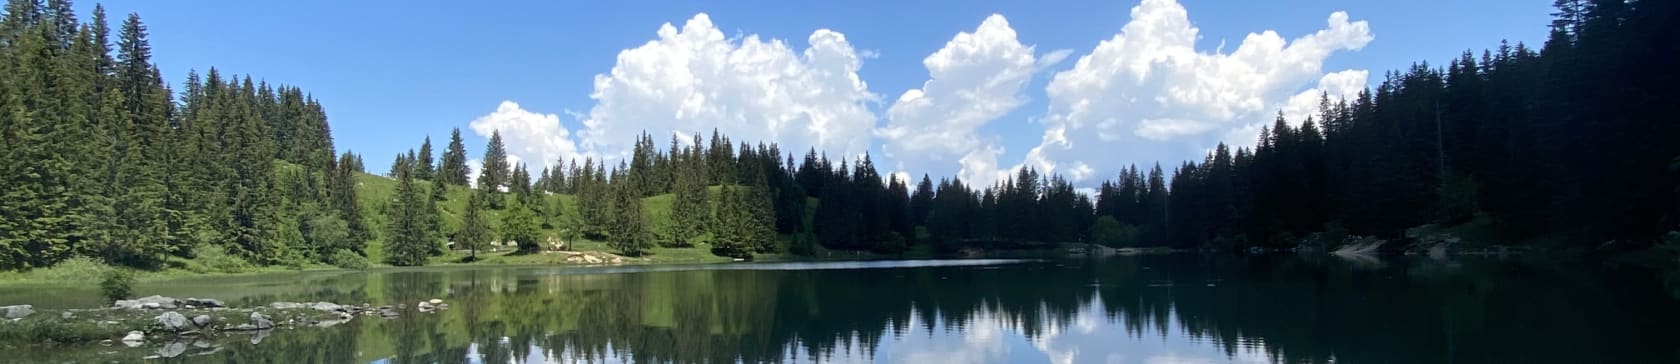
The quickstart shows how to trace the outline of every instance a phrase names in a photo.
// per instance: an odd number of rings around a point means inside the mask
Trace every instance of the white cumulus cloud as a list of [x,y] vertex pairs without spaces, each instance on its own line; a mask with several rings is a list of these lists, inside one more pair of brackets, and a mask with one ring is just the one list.
[[883,150],[895,168],[918,174],[950,175],[954,172],[969,183],[989,184],[996,179],[996,156],[1002,151],[994,142],[977,134],[978,129],[1020,107],[1026,100],[1021,91],[1037,70],[1065,59],[1071,53],[1066,50],[1054,51],[1035,58],[1034,47],[1022,44],[1004,16],[995,14],[988,17],[972,32],[959,32],[942,48],[928,56],[922,62],[929,72],[929,78],[920,88],[907,90],[886,111],[887,124],[875,133],[884,139]]
[[[477,135],[488,138],[496,131],[500,132],[508,156],[510,166],[523,162],[528,163],[528,169],[539,171],[546,166],[556,166],[563,159],[570,159],[578,154],[577,146],[571,138],[571,133],[561,123],[558,114],[543,114],[523,109],[518,103],[511,101],[502,101],[494,112],[479,117],[469,122],[468,128]],[[484,146],[468,146],[470,154],[482,155]],[[479,170],[479,165],[476,161],[471,164],[474,180]]]
[[1079,57],[1072,69],[1057,73],[1045,90],[1050,102],[1044,120],[1045,132],[1040,145],[1028,152],[1025,164],[1054,172],[1071,172],[1065,169],[1079,167],[1075,182],[1093,183],[1087,177],[1108,178],[1126,161],[1159,161],[1169,167],[1186,158],[1196,158],[1222,137],[1233,136],[1259,122],[1270,122],[1278,110],[1294,107],[1293,95],[1310,94],[1315,107],[1319,91],[1302,92],[1315,80],[1336,95],[1363,88],[1365,72],[1352,70],[1323,75],[1323,62],[1335,51],[1360,49],[1374,39],[1366,21],[1351,21],[1345,12],[1330,13],[1325,28],[1289,41],[1271,30],[1249,34],[1232,53],[1196,51],[1199,30],[1191,24],[1186,9],[1174,0],[1145,0],[1131,10],[1131,20],[1110,39],[1102,41],[1088,54]]
[[715,128],[738,142],[780,142],[784,151],[797,153],[811,147],[845,155],[861,154],[868,148],[876,118],[866,105],[877,100],[857,73],[863,58],[841,33],[825,29],[815,30],[808,38],[809,48],[797,52],[784,41],[751,35],[728,39],[704,13],[693,16],[680,29],[668,23],[658,29],[657,38],[635,48],[621,51],[611,72],[596,75],[591,96],[596,103],[587,113],[579,137],[584,152],[612,159],[626,154],[636,136],[645,131],[658,138],[675,133],[708,133]]

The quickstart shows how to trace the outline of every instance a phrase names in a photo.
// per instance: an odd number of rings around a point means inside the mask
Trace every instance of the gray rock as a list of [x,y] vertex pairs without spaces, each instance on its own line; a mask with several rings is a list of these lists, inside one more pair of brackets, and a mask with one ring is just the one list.
[[139,346],[139,345],[143,344],[145,337],[143,332],[139,331],[130,331],[126,336],[121,339],[124,345],[131,347]]
[[227,328],[227,330],[234,331],[254,331],[260,329],[256,325],[245,323],[246,324],[241,324]]
[[151,308],[174,309],[180,305],[180,301],[174,298],[156,295],[145,297],[136,300],[143,306]]
[[252,326],[259,330],[264,330],[273,328],[274,326],[273,322],[259,312],[252,312],[249,317]]
[[61,318],[67,320],[76,318],[75,317],[75,313],[70,311],[65,311],[61,313]]
[[167,330],[175,332],[180,332],[189,328],[189,322],[187,318],[178,312],[170,311],[162,314],[156,317],[156,320],[160,326]]
[[201,315],[194,316],[191,320],[196,327],[203,328],[208,328],[210,324],[212,324],[214,320],[211,316],[201,314]]
[[290,302],[275,302],[268,305],[272,308],[278,310],[288,310],[304,308],[306,305],[302,303]]
[[206,308],[215,308],[226,307],[226,305],[221,301],[215,299],[201,298],[189,298],[184,301],[188,304]]
[[154,302],[141,302],[141,308],[148,309],[159,309],[164,307],[160,303]]
[[340,305],[329,302],[315,302],[309,306],[315,310],[329,312],[338,311],[344,307]]
[[421,301],[416,305],[416,309],[420,311],[425,312],[431,311],[435,308],[432,304],[426,301]]
[[143,309],[142,304],[137,300],[116,300],[111,308],[116,309]]
[[5,319],[19,319],[25,317],[34,313],[31,305],[13,305],[11,306],[0,306],[0,311],[3,311]]
[[444,300],[434,298],[428,301],[430,304],[435,305],[442,304]]

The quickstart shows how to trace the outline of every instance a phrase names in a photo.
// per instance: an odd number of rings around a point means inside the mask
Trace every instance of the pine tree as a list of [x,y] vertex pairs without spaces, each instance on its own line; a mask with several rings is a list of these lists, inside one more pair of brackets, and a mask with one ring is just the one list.
[[674,174],[674,195],[671,210],[672,228],[675,238],[676,246],[692,246],[691,240],[704,234],[711,212],[707,188],[704,184],[705,172],[699,155],[691,152],[682,154],[675,162],[679,171]]
[[482,164],[483,169],[478,178],[478,188],[487,193],[488,206],[493,209],[501,209],[505,207],[505,200],[503,188],[508,186],[511,169],[508,163],[505,147],[498,131],[493,131],[486,148]]
[[339,159],[335,176],[331,181],[331,185],[328,194],[341,219],[346,223],[350,244],[347,248],[358,253],[365,253],[365,242],[374,239],[373,231],[367,227],[362,214],[356,188],[356,179],[359,172],[356,168],[356,161],[357,157],[350,152],[345,152]]
[[477,251],[492,239],[490,228],[482,213],[484,203],[481,192],[473,191],[469,195],[459,231],[455,235],[455,241],[458,247],[464,247],[469,250],[469,261],[477,261]]
[[757,173],[753,183],[745,193],[737,196],[743,200],[735,204],[745,214],[744,219],[746,241],[750,249],[759,253],[771,253],[776,251],[776,214],[772,199],[767,181],[763,173]]
[[[442,182],[441,179],[434,179],[430,181],[429,195],[425,202],[426,220],[430,236],[441,239],[452,235],[445,230],[446,228],[443,222],[442,210],[438,207],[438,203],[446,200],[446,193],[447,185]],[[434,255],[441,255],[445,253],[445,246],[441,244],[433,244],[431,253]]]
[[434,166],[432,144],[429,135],[425,139],[418,152],[417,159],[414,166],[417,179],[432,181],[436,173]]
[[615,174],[619,177],[614,179],[611,187],[612,203],[612,236],[608,245],[628,256],[639,256],[645,253],[651,246],[651,238],[650,233],[646,227],[642,213],[638,176],[626,172]]
[[460,130],[456,128],[451,130],[451,138],[446,150],[442,155],[436,174],[447,183],[460,186],[467,186],[470,167],[466,165],[465,149]]
[[435,244],[428,219],[426,197],[415,182],[412,174],[406,171],[401,171],[398,176],[398,185],[394,199],[387,208],[388,220],[385,247],[387,258],[390,264],[400,266],[417,266],[424,265]]

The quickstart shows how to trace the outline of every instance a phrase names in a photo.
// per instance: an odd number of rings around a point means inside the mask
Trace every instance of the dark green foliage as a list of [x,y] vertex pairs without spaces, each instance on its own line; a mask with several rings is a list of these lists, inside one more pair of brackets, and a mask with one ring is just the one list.
[[359,270],[371,267],[371,263],[363,256],[347,249],[339,249],[328,256],[327,263],[340,268],[349,269],[355,269]]
[[542,248],[542,238],[540,234],[536,213],[522,204],[512,204],[502,215],[500,238],[503,242],[516,244],[520,253],[532,253],[539,252]]
[[1091,237],[1091,242],[1111,247],[1122,247],[1131,246],[1136,243],[1137,229],[1133,226],[1121,224],[1118,220],[1111,216],[1102,216],[1095,220],[1091,227],[1090,235]]
[[615,168],[610,189],[611,205],[610,214],[611,218],[609,246],[628,256],[639,256],[647,252],[651,247],[653,237],[646,224],[642,213],[639,177],[626,171],[621,162],[620,168]]
[[505,147],[498,131],[493,131],[486,148],[482,163],[482,170],[477,179],[478,188],[487,194],[487,207],[498,210],[503,209],[506,205],[504,189],[508,187],[511,178],[512,168],[508,163]]
[[436,244],[432,235],[427,210],[426,197],[417,185],[411,174],[405,171],[398,176],[399,183],[393,199],[386,208],[387,230],[385,248],[388,263],[399,266],[415,266],[424,265],[433,248]]
[[673,150],[671,159],[675,162],[672,187],[674,194],[670,219],[672,223],[670,229],[673,236],[671,242],[673,247],[683,247],[693,245],[692,239],[704,234],[712,211],[705,181],[704,159],[700,158],[700,147],[696,145],[689,151]]
[[438,178],[449,184],[463,186],[468,185],[468,176],[470,172],[470,167],[466,165],[467,158],[460,130],[452,128],[450,141],[440,160],[438,167],[435,172]]
[[492,239],[490,226],[483,215],[484,203],[482,193],[475,192],[469,195],[466,208],[463,215],[460,229],[456,233],[454,237],[457,249],[464,248],[469,250],[469,260],[477,260],[477,252],[489,243]]
[[124,269],[110,269],[102,273],[100,279],[100,288],[102,296],[109,302],[126,299],[132,296],[133,285],[137,282],[132,272]]
[[434,167],[433,153],[431,140],[428,135],[419,149],[414,166],[417,179],[426,180],[430,181],[435,179],[436,171]]
[[[993,185],[979,186],[952,179],[910,181],[883,177],[867,155],[837,163],[812,148],[798,164],[775,145],[737,143],[718,132],[658,151],[648,133],[639,136],[630,155],[609,175],[606,162],[589,158],[551,166],[538,176],[510,163],[499,132],[490,136],[477,189],[480,208],[507,209],[518,239],[523,250],[535,249],[540,227],[611,242],[626,254],[641,254],[654,239],[669,247],[690,246],[708,234],[726,256],[774,251],[784,235],[794,253],[814,252],[816,247],[897,253],[925,243],[939,253],[970,247],[1027,247],[1082,240],[1121,245],[1230,249],[1291,247],[1302,237],[1332,245],[1349,235],[1398,237],[1411,226],[1488,221],[1506,241],[1641,242],[1680,227],[1680,123],[1680,76],[1670,61],[1680,48],[1673,1],[1560,1],[1549,39],[1541,48],[1503,44],[1476,57],[1470,51],[1439,66],[1422,63],[1389,74],[1379,85],[1344,101],[1321,95],[1318,113],[1298,121],[1280,118],[1262,129],[1252,149],[1220,145],[1200,160],[1143,169],[1130,165],[1097,188],[1094,202],[1062,177],[1025,167]],[[215,69],[189,73],[179,93],[171,92],[153,61],[146,26],[131,13],[113,36],[102,7],[95,7],[88,23],[78,23],[68,1],[9,1],[0,24],[0,270],[40,269],[80,255],[125,267],[158,268],[175,256],[215,261],[191,269],[230,270],[256,265],[337,262],[344,251],[362,257],[366,242],[378,237],[367,221],[382,221],[393,262],[423,264],[426,253],[441,253],[441,205],[448,185],[467,186],[466,152],[458,129],[434,165],[430,140],[395,159],[391,172],[401,189],[382,211],[363,211],[355,182],[365,168],[360,154],[336,153],[323,105],[299,88],[226,75]],[[653,227],[642,219],[641,197],[672,193],[670,224]],[[546,193],[575,194],[577,216],[564,216]],[[490,238],[461,231],[470,250]],[[414,183],[430,179],[429,191]]]

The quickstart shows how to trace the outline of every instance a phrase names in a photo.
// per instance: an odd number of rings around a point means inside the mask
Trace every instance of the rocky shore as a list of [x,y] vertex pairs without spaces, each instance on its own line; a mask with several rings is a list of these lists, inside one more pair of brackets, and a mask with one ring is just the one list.
[[361,317],[373,319],[393,319],[405,314],[425,314],[448,309],[450,305],[437,298],[408,305],[343,304],[330,302],[273,302],[263,306],[231,307],[218,299],[200,298],[180,299],[156,295],[136,299],[116,301],[111,307],[90,309],[38,310],[30,305],[0,306],[5,319],[0,321],[0,347],[90,344],[135,347],[151,344],[161,344],[156,357],[174,357],[184,355],[205,355],[221,349],[212,338],[229,335],[249,335],[252,343],[259,343],[271,330],[297,328],[326,328],[346,323]]

